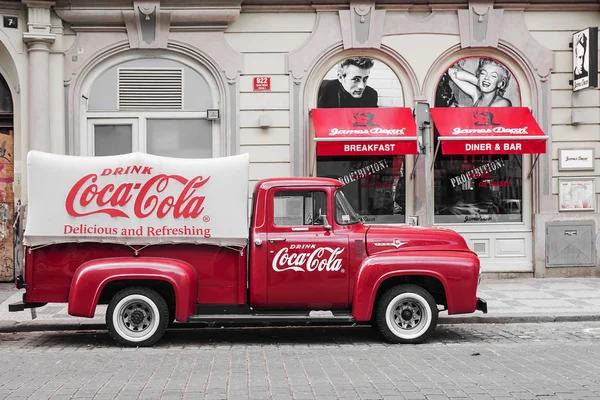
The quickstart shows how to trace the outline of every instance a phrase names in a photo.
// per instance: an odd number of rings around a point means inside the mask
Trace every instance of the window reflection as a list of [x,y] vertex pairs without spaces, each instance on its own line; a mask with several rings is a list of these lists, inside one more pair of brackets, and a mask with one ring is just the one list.
[[329,157],[319,156],[317,162],[317,176],[339,179],[344,185],[341,189],[354,210],[362,217],[366,223],[403,223],[405,219],[405,202],[404,155],[394,156],[357,156]]
[[327,197],[325,192],[315,191],[284,191],[275,193],[274,198],[274,223],[278,226],[324,225],[325,217],[327,214]]
[[522,155],[442,155],[438,154],[435,164],[435,223],[471,223],[494,222],[522,222]]

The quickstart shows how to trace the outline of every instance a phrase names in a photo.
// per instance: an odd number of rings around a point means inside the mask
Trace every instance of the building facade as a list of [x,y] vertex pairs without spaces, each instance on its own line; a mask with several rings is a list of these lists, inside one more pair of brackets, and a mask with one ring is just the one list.
[[[0,1],[4,24],[0,33],[0,117],[0,217],[0,282],[14,279],[14,211],[27,200],[26,156],[29,149],[91,157],[138,151],[174,157],[217,157],[249,152],[251,160],[249,198],[258,179],[281,176],[328,176],[345,182],[345,194],[367,223],[434,225],[458,230],[481,258],[484,273],[508,276],[600,276],[598,194],[600,190],[600,92],[596,86],[574,91],[573,82],[581,77],[577,59],[597,68],[597,40],[590,50],[591,36],[583,46],[575,33],[600,24],[600,6],[596,1],[528,2],[486,0],[418,3],[396,1],[222,0],[216,7],[213,1],[42,1]],[[430,145],[429,158],[418,152],[355,146],[342,141],[338,151],[323,149],[313,110],[354,108],[354,126],[378,126],[368,108],[410,110],[409,116],[423,102],[432,112],[427,130],[416,127]],[[446,137],[441,116],[458,121],[467,109],[475,127],[503,132],[503,137],[456,147],[450,139],[468,131],[459,126]],[[499,120],[521,116],[545,136],[535,150],[511,146]],[[469,151],[488,148],[501,143],[497,151]]]

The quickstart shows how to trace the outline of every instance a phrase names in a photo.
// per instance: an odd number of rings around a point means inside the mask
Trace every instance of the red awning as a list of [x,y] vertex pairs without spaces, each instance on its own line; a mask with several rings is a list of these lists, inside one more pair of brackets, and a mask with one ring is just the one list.
[[362,155],[384,155],[417,154],[417,143],[416,126],[411,110],[407,108],[318,108],[312,109],[311,113],[315,129],[315,140],[317,144],[317,155],[325,156]]
[[480,108],[431,108],[431,115],[439,134],[443,154],[541,154],[546,153],[546,142],[548,138],[537,123],[529,109],[525,107],[496,107]]

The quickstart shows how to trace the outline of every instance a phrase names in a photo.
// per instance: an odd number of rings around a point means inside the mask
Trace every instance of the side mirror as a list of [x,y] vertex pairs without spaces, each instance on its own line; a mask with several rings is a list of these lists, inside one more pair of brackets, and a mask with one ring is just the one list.
[[322,215],[323,221],[323,225],[326,230],[331,230],[332,228],[328,221],[326,213]]

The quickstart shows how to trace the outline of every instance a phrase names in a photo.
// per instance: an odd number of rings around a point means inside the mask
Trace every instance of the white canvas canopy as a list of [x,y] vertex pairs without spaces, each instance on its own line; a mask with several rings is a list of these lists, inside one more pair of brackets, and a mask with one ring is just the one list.
[[229,246],[244,246],[248,239],[248,184],[249,154],[209,159],[182,159],[156,156],[138,152],[114,156],[94,157],[68,156],[32,151],[27,156],[28,192],[27,220],[24,235],[25,245],[33,246],[55,243],[92,241],[135,245],[147,245],[163,243],[202,243]]

